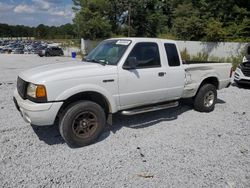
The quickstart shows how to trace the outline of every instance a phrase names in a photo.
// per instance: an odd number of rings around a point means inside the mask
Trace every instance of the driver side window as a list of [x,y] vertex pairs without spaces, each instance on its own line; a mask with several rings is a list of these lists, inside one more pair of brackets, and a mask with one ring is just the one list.
[[[142,42],[136,44],[133,49],[129,55],[127,59],[131,58],[136,58],[138,64],[136,68],[140,69],[141,68],[148,68],[159,67],[161,66],[160,59],[159,51],[158,46],[156,43],[150,42]],[[125,65],[127,63],[126,61]]]

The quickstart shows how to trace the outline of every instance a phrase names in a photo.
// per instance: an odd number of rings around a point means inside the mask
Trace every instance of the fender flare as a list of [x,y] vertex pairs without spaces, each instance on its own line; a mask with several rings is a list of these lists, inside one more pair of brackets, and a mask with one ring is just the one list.
[[106,100],[109,106],[111,114],[112,113],[114,113],[118,111],[117,103],[112,95],[105,89],[99,86],[88,84],[81,84],[83,85],[78,85],[74,87],[70,88],[66,90],[62,93],[55,99],[58,101],[62,101],[67,99],[74,95],[79,94],[77,93],[90,92],[95,92],[101,94]]

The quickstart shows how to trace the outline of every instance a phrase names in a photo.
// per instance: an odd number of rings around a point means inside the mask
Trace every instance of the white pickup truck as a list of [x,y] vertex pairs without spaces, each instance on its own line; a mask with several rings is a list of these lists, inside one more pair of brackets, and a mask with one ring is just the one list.
[[47,65],[31,69],[23,72],[18,76],[17,83],[17,88],[14,93],[14,101],[24,120],[35,125],[52,125],[59,119],[59,129],[62,136],[68,145],[74,147],[80,147],[92,143],[98,138],[106,124],[106,122],[111,120],[112,114],[119,112],[125,115],[131,115],[178,106],[180,98],[193,98],[194,104],[194,109],[201,112],[209,112],[213,110],[217,99],[217,90],[230,86],[231,64],[225,63],[204,63],[200,64],[184,65],[183,64],[177,47],[175,41],[149,38],[120,38],[118,39],[109,39],[102,42],[81,62],[58,63],[51,65]]

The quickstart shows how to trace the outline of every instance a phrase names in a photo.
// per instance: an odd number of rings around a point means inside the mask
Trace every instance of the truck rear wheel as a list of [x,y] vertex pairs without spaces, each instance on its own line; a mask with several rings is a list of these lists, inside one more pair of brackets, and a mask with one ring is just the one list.
[[95,142],[98,138],[102,132],[106,123],[106,120],[104,110],[97,104],[93,102],[89,101],[80,101],[71,105],[65,110],[60,119],[59,126],[60,133],[61,135],[64,139],[67,144],[71,147],[80,147],[88,145]]
[[214,107],[217,100],[217,91],[215,86],[211,84],[204,84],[199,90],[195,97],[194,102],[194,108],[196,111],[203,112],[210,112],[214,110]]

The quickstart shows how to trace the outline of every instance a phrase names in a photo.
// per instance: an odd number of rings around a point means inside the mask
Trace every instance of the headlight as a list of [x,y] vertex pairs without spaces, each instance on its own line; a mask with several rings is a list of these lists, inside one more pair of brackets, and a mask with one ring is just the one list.
[[29,83],[27,89],[27,95],[33,98],[36,98],[36,92],[37,86],[35,84]]
[[31,83],[29,83],[27,89],[27,96],[31,101],[36,102],[46,102],[47,100],[47,98],[46,89],[44,85],[38,85]]

